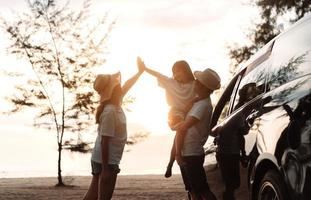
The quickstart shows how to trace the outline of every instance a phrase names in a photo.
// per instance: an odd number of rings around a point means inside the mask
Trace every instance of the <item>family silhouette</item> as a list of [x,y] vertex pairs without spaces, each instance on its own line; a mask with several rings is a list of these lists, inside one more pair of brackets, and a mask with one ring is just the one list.
[[188,193],[188,198],[195,200],[213,200],[217,198],[210,189],[207,180],[203,165],[205,157],[204,146],[211,130],[210,125],[213,108],[210,96],[214,90],[220,89],[220,76],[213,70],[208,68],[203,71],[196,71],[193,73],[189,65],[186,61],[182,60],[175,62],[172,67],[172,71],[173,77],[168,77],[146,66],[139,56],[137,59],[137,73],[121,86],[120,82],[121,74],[101,74],[96,76],[93,86],[100,98],[95,117],[96,121],[98,134],[95,143],[91,158],[92,180],[88,190],[84,197],[84,200],[107,200],[112,198],[118,173],[120,172],[119,165],[127,138],[126,117],[121,107],[123,97],[135,83],[144,71],[150,74],[156,78],[159,86],[165,90],[166,94],[167,102],[170,108],[168,115],[168,122],[169,126],[175,133],[174,141],[171,149],[169,162],[164,177],[169,178],[172,174],[172,167],[175,159],[179,165],[185,189]]

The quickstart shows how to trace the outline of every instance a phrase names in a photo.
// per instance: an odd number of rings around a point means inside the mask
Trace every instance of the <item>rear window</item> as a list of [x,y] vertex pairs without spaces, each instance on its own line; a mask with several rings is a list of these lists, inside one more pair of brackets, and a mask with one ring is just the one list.
[[268,86],[268,90],[273,89],[288,82],[303,76],[310,73],[311,65],[311,18],[293,28],[276,40],[272,52],[272,61],[270,70],[269,74]]

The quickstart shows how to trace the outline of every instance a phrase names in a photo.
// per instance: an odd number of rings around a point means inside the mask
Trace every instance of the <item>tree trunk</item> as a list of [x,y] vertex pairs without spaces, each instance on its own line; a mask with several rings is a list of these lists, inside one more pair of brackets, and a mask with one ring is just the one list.
[[64,186],[63,179],[62,181],[61,166],[61,155],[62,147],[62,143],[58,143],[58,184],[57,182],[56,186]]

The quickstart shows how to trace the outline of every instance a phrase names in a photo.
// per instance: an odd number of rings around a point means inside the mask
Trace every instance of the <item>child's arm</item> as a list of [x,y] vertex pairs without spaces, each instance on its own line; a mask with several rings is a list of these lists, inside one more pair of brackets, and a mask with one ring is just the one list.
[[145,71],[153,76],[157,77],[155,78],[160,78],[164,76],[160,73],[147,67],[146,66]]
[[124,97],[126,94],[130,89],[136,82],[142,73],[144,72],[145,68],[144,64],[143,63],[139,57],[137,57],[137,62],[138,72],[133,76],[125,82],[125,83],[122,87],[122,96]]
[[166,78],[166,76],[160,73],[145,66],[144,62],[142,61],[141,61],[144,66],[145,71],[151,75],[157,78]]
[[188,116],[185,121],[177,125],[176,130],[177,128],[176,137],[176,142],[175,140],[176,148],[176,161],[177,161],[179,165],[183,165],[184,163],[182,159],[181,152],[183,145],[185,136],[187,132],[187,130],[198,122],[200,120],[192,116]]

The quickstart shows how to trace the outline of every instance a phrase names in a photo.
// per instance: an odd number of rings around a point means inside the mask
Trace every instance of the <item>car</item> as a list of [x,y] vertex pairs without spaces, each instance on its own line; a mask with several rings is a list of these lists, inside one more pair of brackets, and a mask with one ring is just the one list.
[[244,127],[243,136],[245,140],[246,164],[248,175],[246,180],[240,180],[247,182],[250,199],[297,199],[304,200],[311,199],[311,81],[311,14],[300,20],[287,30],[275,37],[239,68],[225,88],[216,105],[213,113],[211,125],[212,130],[210,135],[220,137],[235,130],[240,130],[242,124]]

